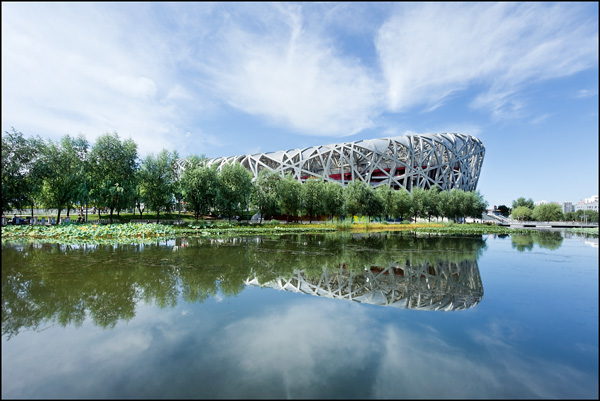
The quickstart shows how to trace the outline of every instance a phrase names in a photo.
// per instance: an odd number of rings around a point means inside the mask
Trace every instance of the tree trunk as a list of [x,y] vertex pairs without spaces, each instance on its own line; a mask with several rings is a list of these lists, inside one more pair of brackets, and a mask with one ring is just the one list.
[[112,207],[110,208],[110,212],[109,223],[112,224],[113,222],[113,212],[114,208]]
[[157,225],[159,222],[159,212],[157,209]]
[[60,220],[60,216],[62,209],[60,208],[59,207],[58,211],[56,224],[59,224]]

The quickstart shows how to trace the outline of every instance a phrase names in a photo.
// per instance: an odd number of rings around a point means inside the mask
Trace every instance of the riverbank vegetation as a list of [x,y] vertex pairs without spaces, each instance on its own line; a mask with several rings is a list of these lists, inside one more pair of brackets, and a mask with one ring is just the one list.
[[170,225],[151,223],[133,223],[100,225],[96,224],[81,224],[73,223],[50,226],[33,225],[7,226],[2,228],[2,240],[46,240],[55,242],[74,241],[84,243],[88,241],[95,243],[104,241],[111,242],[124,242],[131,243],[149,240],[204,236],[231,236],[267,234],[346,232],[356,233],[365,232],[394,232],[398,231],[412,233],[445,234],[449,235],[460,234],[474,235],[489,234],[507,234],[529,231],[525,229],[514,229],[499,226],[483,224],[424,223],[408,224],[366,223],[335,223],[327,222],[311,224],[303,224],[272,222],[261,224],[242,224],[224,221],[201,221],[197,223],[174,225]]
[[535,205],[531,198],[527,199],[520,197],[512,202],[512,208],[509,208],[504,205],[500,205],[497,209],[503,216],[507,217],[510,215],[513,219],[521,221],[580,221],[592,223],[597,223],[599,218],[598,211],[583,209],[564,213],[562,207],[556,203],[548,203]]

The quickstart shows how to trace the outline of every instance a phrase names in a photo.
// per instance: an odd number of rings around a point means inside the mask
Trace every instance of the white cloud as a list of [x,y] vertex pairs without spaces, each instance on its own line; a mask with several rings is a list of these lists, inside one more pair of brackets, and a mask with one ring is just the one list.
[[[418,105],[428,112],[436,111],[460,92],[473,89],[471,107],[488,111],[496,119],[526,115],[527,105],[519,92],[531,83],[562,77],[598,65],[597,18],[585,16],[582,5],[533,3],[465,4],[453,3],[397,4],[398,12],[388,17],[389,5],[318,4],[262,3],[243,4],[167,3],[2,3],[2,100],[3,131],[13,126],[26,134],[56,137],[84,133],[91,143],[102,133],[115,131],[136,141],[142,155],[165,148],[190,150],[191,142],[197,154],[233,139],[219,131],[218,119],[230,119],[230,108],[256,116],[274,126],[305,135],[347,136],[386,124],[385,112],[403,113]],[[236,133],[236,137],[257,132],[257,127],[249,127],[248,132]],[[210,119],[215,133],[200,125]],[[581,91],[577,97],[594,96],[593,91]]]
[[578,91],[576,95],[576,98],[586,98],[595,96],[598,94],[598,90],[596,89],[582,89]]
[[[370,327],[371,319],[364,311],[350,304],[331,302],[308,301],[288,308],[274,310],[262,316],[243,319],[226,327],[215,348],[219,350],[221,363],[225,361],[236,361],[230,366],[235,366],[240,372],[234,376],[243,377],[249,388],[267,383],[282,383],[291,398],[311,398],[319,395],[319,390],[327,387],[327,379],[342,370],[347,370],[352,374],[355,367],[367,363],[371,352],[377,352],[377,346],[371,339],[373,333],[368,330],[356,330],[357,327]],[[234,397],[241,389],[232,389]]]
[[2,99],[3,129],[13,126],[27,134],[48,136],[55,139],[67,134],[74,135],[82,132],[91,143],[102,133],[117,131],[123,138],[131,137],[137,144],[141,154],[160,151],[163,147],[171,149],[178,145],[172,141],[173,136],[184,130],[183,124],[190,110],[196,108],[201,101],[191,93],[186,82],[170,64],[178,55],[180,45],[176,42],[167,43],[169,36],[160,32],[144,6],[139,4],[129,10],[126,6],[109,7],[103,4],[16,3],[2,5]]
[[217,47],[217,52],[206,67],[215,93],[231,105],[247,113],[265,117],[272,123],[290,127],[301,133],[344,136],[353,134],[372,125],[371,118],[375,115],[378,102],[378,84],[356,58],[344,57],[324,38],[315,36],[305,29],[302,14],[297,7],[282,7],[265,22],[270,27],[267,32],[251,32],[237,24],[225,25],[221,32],[223,36]]
[[382,26],[376,40],[383,73],[388,84],[388,107],[394,111],[405,111],[416,105],[435,108],[452,94],[470,88],[483,88],[483,92],[473,100],[472,107],[489,110],[498,119],[519,113],[523,105],[514,95],[526,85],[543,80],[566,76],[596,65],[598,60],[598,45],[597,20],[583,16],[581,10],[572,4],[512,3],[489,4],[427,3],[405,7]]

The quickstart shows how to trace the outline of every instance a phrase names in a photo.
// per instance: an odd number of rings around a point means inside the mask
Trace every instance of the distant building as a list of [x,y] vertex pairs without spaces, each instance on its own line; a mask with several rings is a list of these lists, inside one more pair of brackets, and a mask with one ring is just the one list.
[[575,210],[573,205],[572,202],[563,202],[562,205],[562,209],[563,213],[567,213],[571,212]]
[[598,212],[598,201],[592,202],[587,202],[581,201],[575,205],[575,211],[584,210],[592,210]]

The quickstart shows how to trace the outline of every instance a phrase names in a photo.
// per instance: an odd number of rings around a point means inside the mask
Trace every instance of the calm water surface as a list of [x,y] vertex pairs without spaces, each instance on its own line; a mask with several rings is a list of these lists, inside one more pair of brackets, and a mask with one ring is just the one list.
[[347,234],[264,236],[218,239],[176,239],[151,244],[115,245],[2,244],[2,398],[589,398],[598,399],[598,239],[553,232],[535,232],[510,236],[430,237],[396,234],[351,235]]

